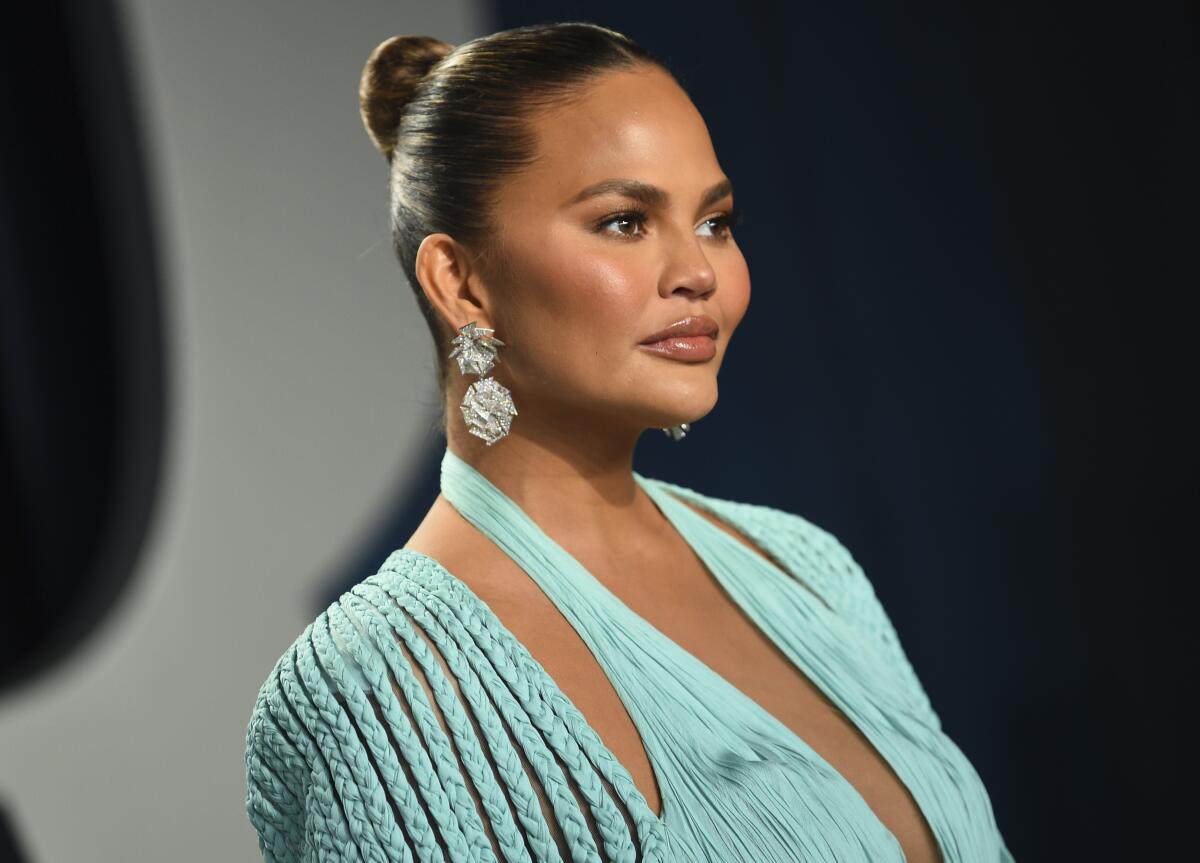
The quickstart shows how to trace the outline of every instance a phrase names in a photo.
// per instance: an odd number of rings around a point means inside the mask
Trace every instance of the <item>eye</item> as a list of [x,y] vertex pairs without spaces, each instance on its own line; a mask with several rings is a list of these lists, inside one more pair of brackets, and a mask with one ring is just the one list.
[[730,213],[725,213],[710,217],[705,220],[703,224],[712,224],[717,226],[717,229],[723,232],[714,236],[720,239],[732,239],[732,229],[741,223],[742,219],[742,213],[738,208],[733,208]]
[[[602,233],[614,233],[603,229],[611,224],[622,222],[643,225],[649,215],[647,211],[634,209],[609,215],[596,224],[597,230]],[[633,238],[640,235],[620,231],[614,232],[621,236]]]

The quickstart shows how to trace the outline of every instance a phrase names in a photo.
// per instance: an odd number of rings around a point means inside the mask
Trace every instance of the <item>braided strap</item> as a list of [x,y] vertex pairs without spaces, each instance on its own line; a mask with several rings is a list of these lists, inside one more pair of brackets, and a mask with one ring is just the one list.
[[[609,783],[628,809],[637,830],[643,860],[653,860],[665,852],[661,821],[652,811],[627,770],[604,743],[583,715],[544,668],[502,623],[490,608],[458,581],[447,576],[445,571],[414,568],[404,573],[400,589],[414,590],[419,586],[438,599],[443,608],[456,616],[512,691],[519,694],[525,704],[544,702],[551,713],[547,717],[539,710],[531,713],[541,724],[550,723],[547,734],[557,734],[556,722],[561,723],[572,745],[580,747],[602,779]],[[614,846],[606,849],[613,859],[623,860],[625,854],[634,851],[622,816],[620,822],[613,822]],[[596,814],[598,826],[605,816]]]
[[[443,622],[455,642],[462,645],[470,663],[490,684],[488,688],[503,693],[502,698],[511,698],[513,692],[519,700],[512,705],[514,715],[522,716],[549,746],[565,766],[588,806],[604,845],[607,860],[632,861],[636,855],[624,816],[607,792],[570,727],[559,719],[541,697],[538,686],[513,666],[505,652],[498,650],[479,610],[487,608],[480,602],[475,609],[466,603],[446,602],[414,580],[403,582],[398,589],[416,597]],[[578,804],[573,804],[572,816],[578,811]]]

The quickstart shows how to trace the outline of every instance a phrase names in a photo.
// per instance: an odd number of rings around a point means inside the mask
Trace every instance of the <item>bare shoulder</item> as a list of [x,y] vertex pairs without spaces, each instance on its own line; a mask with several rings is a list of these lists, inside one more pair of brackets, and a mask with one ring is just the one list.
[[[588,664],[586,647],[567,619],[529,574],[489,538],[460,514],[443,496],[439,495],[427,516],[403,548],[431,558],[486,605],[506,629],[557,679],[572,679]],[[587,674],[589,681],[594,682],[594,676]]]
[[537,588],[520,567],[493,542],[460,514],[440,493],[425,518],[402,548],[427,556],[464,584],[508,624],[508,618],[499,611],[510,606],[520,607],[520,600],[528,599],[530,588]]

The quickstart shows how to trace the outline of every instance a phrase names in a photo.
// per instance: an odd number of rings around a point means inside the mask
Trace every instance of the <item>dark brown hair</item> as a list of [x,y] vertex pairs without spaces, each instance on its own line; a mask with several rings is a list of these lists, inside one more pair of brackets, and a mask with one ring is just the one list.
[[390,219],[393,247],[435,341],[440,392],[444,402],[448,371],[446,327],[423,293],[415,272],[416,254],[424,237],[444,231],[473,252],[493,272],[504,272],[503,256],[495,244],[491,209],[494,195],[506,175],[517,173],[536,159],[536,141],[527,121],[537,112],[569,103],[587,84],[607,72],[654,65],[675,77],[662,62],[621,33],[583,21],[522,26],[478,38],[456,47],[428,36],[395,36],[383,42],[368,56],[359,90],[361,115],[370,137],[390,163]]

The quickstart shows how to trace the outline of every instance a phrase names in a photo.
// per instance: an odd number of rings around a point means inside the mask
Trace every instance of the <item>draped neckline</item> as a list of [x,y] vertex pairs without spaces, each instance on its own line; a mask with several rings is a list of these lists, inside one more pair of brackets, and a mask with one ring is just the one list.
[[[800,735],[753,698],[628,605],[542,529],[521,507],[470,464],[446,448],[441,463],[441,490],[453,507],[519,565],[526,569],[515,553],[505,546],[502,537],[475,518],[468,495],[485,493],[493,515],[498,503],[507,528],[538,539],[574,565],[585,578],[627,616],[658,635],[670,649],[694,662],[697,667],[803,750],[865,803],[859,790]],[[871,740],[864,729],[842,705],[842,698],[779,644],[739,599],[726,589],[714,570],[715,562],[701,550],[688,534],[697,527],[712,532],[738,551],[810,592],[818,604],[824,604],[820,593],[787,567],[775,562],[778,557],[760,543],[754,544],[772,557],[761,556],[699,514],[666,488],[672,484],[633,472],[634,479],[704,567],[707,574],[758,632],[783,655],[790,665],[808,680],[814,690],[823,694],[848,723],[862,734],[879,758],[897,772],[898,779],[910,794],[914,793],[888,755]],[[632,786],[644,816],[659,830],[666,828],[677,803],[671,798],[662,765],[655,764],[645,736],[651,725],[641,714],[640,710],[623,697],[616,686],[618,698],[633,720],[660,792],[660,812],[656,815],[637,786]],[[401,552],[426,559],[463,587],[476,601],[483,602],[468,585],[430,556],[410,548]],[[688,500],[736,531],[743,533],[725,514],[696,500]],[[917,809],[932,831],[943,859],[949,859],[934,826],[918,800]],[[881,827],[894,840],[902,861],[906,859],[897,837],[868,805],[865,806]],[[608,661],[592,656],[611,681],[614,673]],[[555,597],[543,589],[543,593],[562,615],[563,611]],[[582,638],[570,615],[563,615]],[[613,756],[627,773],[629,768]]]

